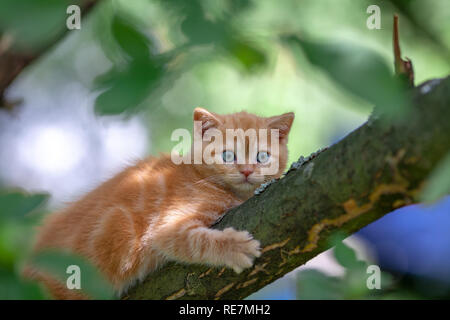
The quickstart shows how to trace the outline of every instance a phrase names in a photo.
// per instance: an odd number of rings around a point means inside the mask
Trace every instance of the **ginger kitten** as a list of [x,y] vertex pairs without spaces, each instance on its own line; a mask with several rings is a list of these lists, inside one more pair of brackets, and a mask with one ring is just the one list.
[[[69,206],[46,217],[38,234],[33,251],[37,252],[47,249],[62,249],[84,256],[99,269],[113,285],[119,295],[137,280],[141,280],[169,260],[191,263],[200,263],[215,266],[226,266],[238,272],[253,265],[254,258],[260,256],[260,244],[248,232],[228,228],[222,231],[208,228],[226,211],[248,199],[259,185],[281,175],[286,165],[287,157],[287,139],[294,117],[293,113],[266,118],[243,112],[226,115],[219,115],[197,107],[194,111],[194,120],[201,125],[201,138],[213,130],[223,134],[223,148],[212,151],[212,157],[223,159],[217,163],[187,163],[175,164],[168,154],[158,158],[150,157],[123,171]],[[226,129],[256,129],[267,129],[268,141],[260,151],[256,146],[256,158],[249,162],[249,151],[244,161],[237,158],[236,141],[226,141]],[[77,290],[69,290],[64,283],[58,282],[48,274],[28,266],[25,270],[25,275],[42,282],[54,298],[63,299],[88,298]],[[255,147],[255,142],[245,137],[242,144],[246,152]],[[267,167],[269,163],[277,163],[276,171],[265,175],[263,168]],[[201,147],[206,147],[211,143],[202,138]],[[278,136],[273,139],[272,132],[278,132]],[[274,149],[273,140],[279,146]],[[193,158],[193,150],[188,157]]]

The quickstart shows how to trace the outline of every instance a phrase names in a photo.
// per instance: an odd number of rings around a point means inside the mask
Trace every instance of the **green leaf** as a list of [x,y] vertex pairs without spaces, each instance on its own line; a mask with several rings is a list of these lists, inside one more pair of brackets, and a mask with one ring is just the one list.
[[362,47],[346,43],[324,44],[311,42],[301,39],[296,36],[287,36],[282,39],[290,45],[297,59],[301,59],[301,54],[297,51],[300,47],[304,54],[312,64],[322,69],[332,79],[342,87],[351,93],[372,103],[378,108],[376,110],[384,114],[391,119],[398,119],[402,117],[407,110],[406,86],[399,78],[395,77],[380,55],[373,51]]
[[30,53],[30,50],[39,49],[46,46],[60,36],[67,28],[65,22],[68,16],[66,10],[70,4],[74,4],[73,1],[65,0],[2,0],[0,3],[0,32],[5,30],[13,36],[14,44]]
[[230,12],[234,13],[247,9],[253,4],[251,0],[230,0],[228,1],[232,11]]
[[73,265],[80,267],[80,275],[81,291],[86,294],[91,298],[96,299],[112,299],[114,296],[114,291],[112,286],[98,270],[90,263],[81,257],[70,253],[59,251],[44,251],[31,258],[31,263],[32,265],[54,277],[65,284],[67,280],[72,274],[67,271],[68,267]]
[[25,281],[12,272],[5,270],[0,267],[0,300],[19,300],[30,299],[35,300],[40,299],[44,299],[42,292],[37,284]]
[[309,269],[298,272],[300,273],[297,276],[297,299],[306,300],[310,300],[323,299],[327,300],[334,299],[342,299],[341,287],[342,287],[341,283],[342,281],[338,278],[328,276],[321,272],[317,270],[313,269]]
[[346,268],[351,269],[355,268],[359,263],[355,254],[354,250],[349,247],[342,242],[341,242],[335,246],[333,252],[335,257],[339,264]]
[[426,183],[425,187],[420,196],[420,200],[426,203],[430,203],[434,202],[438,200],[444,196],[450,194],[450,152],[448,152],[442,161],[441,160],[431,173],[428,178],[428,182]]
[[124,72],[109,72],[110,77],[103,77],[103,84],[109,84],[109,88],[100,94],[95,101],[95,111],[97,114],[112,115],[134,110],[150,93],[152,89],[156,88],[158,81],[162,75],[162,68],[153,65],[151,61],[145,62],[132,62]]
[[330,243],[334,246],[333,253],[338,263],[349,270],[350,272],[354,271],[357,272],[366,268],[366,263],[357,259],[355,251],[343,242],[346,236],[341,233],[335,233],[330,239]]
[[150,52],[150,41],[130,23],[120,16],[115,16],[112,22],[112,33],[116,42],[127,55],[130,58],[125,67],[121,66],[115,66],[109,71],[98,77],[95,82],[97,88],[105,89],[97,98],[95,102],[95,113],[105,115],[114,115],[133,111],[140,105],[156,86],[163,74],[164,64],[168,61],[162,57],[152,56]]
[[185,9],[186,13],[186,17],[181,24],[181,30],[183,33],[189,40],[191,44],[199,45],[214,44],[223,40],[226,35],[225,23],[220,23],[206,19],[203,10],[202,6],[197,3],[197,1],[188,1]]
[[0,224],[0,265],[11,270],[13,270],[17,261],[23,256],[29,246],[29,243],[31,239],[32,231],[30,226],[25,225],[22,221],[15,219],[4,221]]
[[49,198],[49,194],[28,194],[18,191],[0,191],[0,219],[20,219],[24,218],[25,214],[29,213],[43,206]]
[[134,26],[122,17],[116,15],[112,22],[112,33],[116,41],[123,51],[129,55],[132,59],[139,60],[146,60],[150,59],[150,42],[148,38],[143,34],[137,30],[135,26]]
[[246,42],[242,41],[233,40],[230,44],[226,46],[227,51],[246,69],[246,71],[252,72],[258,69],[262,66],[266,64],[267,60],[264,52]]

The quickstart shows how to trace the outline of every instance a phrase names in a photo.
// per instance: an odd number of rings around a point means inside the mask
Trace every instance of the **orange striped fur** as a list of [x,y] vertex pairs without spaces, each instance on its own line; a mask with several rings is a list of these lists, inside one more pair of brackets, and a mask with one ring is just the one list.
[[[97,266],[120,294],[135,282],[142,279],[169,260],[229,267],[237,272],[252,266],[254,258],[260,255],[259,243],[246,231],[239,231],[229,228],[222,231],[208,228],[226,211],[248,199],[259,185],[281,175],[286,165],[287,157],[287,136],[294,117],[292,113],[269,118],[265,118],[243,112],[226,115],[218,115],[197,107],[194,112],[194,120],[201,121],[204,129],[215,127],[225,133],[225,129],[273,128],[281,130],[279,154],[271,154],[279,163],[279,171],[269,177],[259,174],[261,164],[174,164],[169,156],[153,157],[143,160],[121,172],[69,206],[46,217],[36,239],[34,253],[46,249],[66,249],[83,256]],[[61,299],[87,298],[78,291],[66,289],[65,285],[29,266],[26,270],[26,275],[43,283],[54,298]],[[252,172],[244,183],[242,169]]]

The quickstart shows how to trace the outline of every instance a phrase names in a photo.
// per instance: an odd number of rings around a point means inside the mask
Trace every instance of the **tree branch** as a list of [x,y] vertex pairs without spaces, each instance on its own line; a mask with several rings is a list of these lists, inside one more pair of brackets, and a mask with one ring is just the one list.
[[239,274],[227,269],[219,269],[201,265],[188,265],[172,263],[149,275],[145,281],[131,289],[123,299],[242,299],[303,264],[328,248],[328,239],[331,233],[338,230],[351,234],[395,209],[415,202],[427,176],[450,148],[450,77],[430,81],[412,91],[414,102],[408,114],[400,121],[391,124],[381,116],[378,120],[371,118],[362,126],[337,143],[313,158],[296,164],[283,178],[267,187],[265,191],[228,212],[213,228],[222,229],[231,226],[238,230],[248,230],[261,242],[263,255],[255,261],[254,267]]
[[[34,52],[27,52],[19,51],[14,47],[13,42],[7,34],[0,34],[0,108],[3,107],[10,109],[14,106],[15,102],[6,101],[4,96],[6,90],[23,70],[61,40],[65,35],[68,30],[63,24],[61,30],[51,43],[47,43],[46,45]],[[89,12],[95,5],[99,1],[95,0],[83,0],[79,5],[83,16]]]
[[412,62],[408,57],[404,61],[401,56],[401,51],[399,41],[398,15],[394,15],[393,32],[393,40],[394,58],[394,62],[395,72],[397,76],[402,76],[407,79],[407,83],[412,87],[414,86],[414,71]]

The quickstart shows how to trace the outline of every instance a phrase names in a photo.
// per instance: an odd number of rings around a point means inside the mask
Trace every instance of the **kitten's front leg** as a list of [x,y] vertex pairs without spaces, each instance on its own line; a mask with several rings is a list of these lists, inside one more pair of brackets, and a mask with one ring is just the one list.
[[260,243],[258,240],[254,240],[252,236],[249,232],[245,231],[237,231],[232,228],[225,228],[222,232],[224,238],[223,242],[228,242],[228,248],[225,249],[224,252],[218,252],[219,255],[224,255],[225,265],[231,267],[235,272],[240,273],[244,268],[248,268],[252,266],[254,258],[261,256],[260,247]]
[[218,266],[228,266],[238,273],[244,269],[252,266],[254,258],[260,256],[260,243],[256,240],[246,231],[237,231],[232,228],[227,228],[223,231],[211,229],[206,226],[200,221],[184,219],[158,227],[155,231],[153,241],[154,247],[163,253],[169,259],[194,263],[203,263]]

